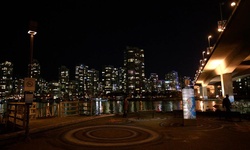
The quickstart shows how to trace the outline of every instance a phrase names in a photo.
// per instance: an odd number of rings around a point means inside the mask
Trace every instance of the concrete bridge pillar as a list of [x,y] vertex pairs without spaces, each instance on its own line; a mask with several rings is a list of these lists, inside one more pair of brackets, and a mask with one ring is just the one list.
[[207,90],[207,86],[202,86],[202,89],[203,99],[206,100],[208,99]]
[[220,75],[221,79],[222,95],[224,98],[227,93],[229,96],[230,101],[232,102],[234,101],[233,88],[232,74],[230,73],[225,73],[227,74],[222,74]]
[[222,96],[221,91],[221,85],[217,85],[213,86],[215,87],[215,95],[219,97],[221,97]]
[[207,100],[208,99],[207,86],[208,85],[202,84],[202,96],[204,100]]

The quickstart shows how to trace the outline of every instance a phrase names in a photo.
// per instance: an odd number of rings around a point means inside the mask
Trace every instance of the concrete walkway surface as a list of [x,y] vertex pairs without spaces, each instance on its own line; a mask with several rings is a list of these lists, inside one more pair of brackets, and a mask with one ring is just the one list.
[[0,135],[0,147],[4,149],[24,149],[28,150],[39,149],[57,149],[68,150],[72,149],[76,150],[80,149],[93,150],[142,150],[154,150],[158,149],[175,150],[209,150],[213,149],[224,150],[248,150],[250,146],[250,121],[246,119],[233,118],[229,120],[213,115],[206,113],[198,113],[194,124],[185,124],[182,117],[176,116],[172,113],[161,113],[141,112],[142,113],[128,114],[128,118],[123,118],[122,115],[117,115],[111,114],[95,116],[75,116],[59,118],[55,118],[37,119],[30,121],[30,141],[22,140],[25,133],[24,131],[19,131],[15,133],[5,134]]

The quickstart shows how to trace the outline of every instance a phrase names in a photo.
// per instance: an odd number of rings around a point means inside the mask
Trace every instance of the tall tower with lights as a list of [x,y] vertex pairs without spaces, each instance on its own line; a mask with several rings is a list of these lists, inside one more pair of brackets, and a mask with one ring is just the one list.
[[8,61],[6,61],[0,64],[0,97],[6,97],[10,96],[11,93],[13,88],[13,63]]
[[129,94],[137,95],[140,94],[145,91],[145,85],[144,87],[145,79],[145,75],[144,56],[144,50],[137,47],[126,47],[126,49],[124,53],[124,59],[125,77],[126,83],[125,85],[126,93]]

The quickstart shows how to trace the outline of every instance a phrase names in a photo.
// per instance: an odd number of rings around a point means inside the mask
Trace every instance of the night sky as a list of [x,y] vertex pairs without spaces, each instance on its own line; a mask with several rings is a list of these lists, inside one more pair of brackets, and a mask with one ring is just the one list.
[[[146,77],[148,78],[151,73],[157,73],[160,79],[164,79],[164,74],[174,70],[183,76],[189,76],[193,79],[196,70],[198,69],[199,61],[202,57],[202,51],[208,47],[208,35],[212,34],[211,45],[215,43],[219,34],[217,31],[217,22],[220,18],[219,0],[194,0],[160,1],[154,0],[144,1],[140,1],[119,0],[115,1],[105,0],[89,0],[41,1],[40,0],[27,2],[19,1],[8,1],[0,6],[1,20],[1,39],[0,50],[1,48],[0,62],[9,61],[13,62],[14,66],[14,76],[20,78],[26,77],[28,73],[28,64],[30,61],[30,36],[27,32],[29,27],[29,22],[32,20],[38,23],[37,33],[34,40],[34,53],[33,58],[37,60],[41,66],[41,76],[48,81],[54,80],[58,80],[58,69],[62,64],[70,69],[70,77],[74,76],[75,66],[79,64],[84,64],[91,68],[101,71],[102,65],[112,65],[115,67],[119,67],[123,66],[123,53],[127,46],[132,46],[144,49],[145,55],[145,65]],[[225,3],[222,10],[225,18],[229,4]]]

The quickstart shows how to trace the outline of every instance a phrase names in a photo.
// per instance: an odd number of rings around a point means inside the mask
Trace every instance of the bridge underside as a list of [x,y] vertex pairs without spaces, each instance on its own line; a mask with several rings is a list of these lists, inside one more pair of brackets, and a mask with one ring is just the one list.
[[221,75],[231,73],[233,82],[239,78],[242,78],[250,75],[250,16],[250,0],[240,0],[238,6],[237,6],[228,20],[225,30],[221,33],[216,43],[213,48],[213,50],[209,56],[207,56],[207,60],[201,72],[196,79],[195,83],[196,85],[203,84],[207,85],[216,83],[221,81]]

